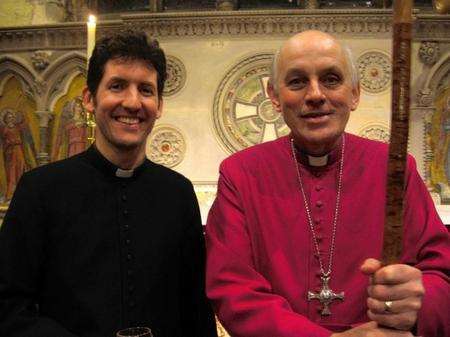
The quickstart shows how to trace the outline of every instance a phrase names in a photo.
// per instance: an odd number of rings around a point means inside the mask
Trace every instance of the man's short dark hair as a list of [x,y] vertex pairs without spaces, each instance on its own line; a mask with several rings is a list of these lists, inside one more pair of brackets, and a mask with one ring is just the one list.
[[118,59],[127,61],[130,60],[143,60],[155,69],[157,73],[157,86],[158,96],[160,99],[164,88],[164,84],[166,77],[166,60],[164,52],[159,46],[158,40],[152,39],[148,39],[145,33],[141,31],[136,31],[126,30],[103,38],[97,41],[89,62],[87,81],[87,85],[90,92],[95,97],[99,85],[104,73],[106,63],[110,60]]

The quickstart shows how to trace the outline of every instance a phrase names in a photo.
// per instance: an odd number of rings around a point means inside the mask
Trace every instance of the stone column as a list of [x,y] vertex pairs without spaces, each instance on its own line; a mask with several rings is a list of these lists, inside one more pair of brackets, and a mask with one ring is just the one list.
[[47,110],[39,110],[35,112],[39,119],[40,146],[39,152],[37,155],[37,161],[39,166],[49,163],[48,143],[49,135],[48,129],[50,120],[53,118],[53,113]]
[[220,11],[236,10],[238,7],[238,0],[217,0],[216,3],[216,9]]
[[163,1],[161,0],[150,0],[149,7],[150,5],[150,12],[159,12],[163,11]]

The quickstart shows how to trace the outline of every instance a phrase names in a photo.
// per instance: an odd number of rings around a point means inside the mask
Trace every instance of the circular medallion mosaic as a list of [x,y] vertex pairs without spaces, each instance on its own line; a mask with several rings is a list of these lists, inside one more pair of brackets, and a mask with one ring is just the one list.
[[186,71],[184,66],[182,62],[177,58],[173,56],[166,56],[166,60],[167,64],[166,73],[167,77],[165,83],[163,93],[164,96],[170,96],[176,93],[181,90],[185,83],[186,79]]
[[173,167],[179,164],[183,160],[186,150],[186,146],[184,138],[180,131],[171,126],[165,125],[161,125],[154,128],[147,142],[147,155],[150,160],[156,163],[161,164],[167,167]]
[[389,144],[390,138],[389,128],[385,125],[379,124],[371,124],[362,128],[358,133],[359,136],[369,139],[374,140],[381,141]]
[[381,52],[375,51],[371,51],[363,54],[357,59],[357,65],[360,77],[360,83],[362,88],[369,93],[379,93],[389,88],[391,81],[391,68],[392,70],[391,60],[389,56]]
[[234,152],[250,146],[274,139],[288,134],[289,130],[280,113],[274,110],[266,91],[273,54],[259,54],[245,59],[230,69],[219,85],[215,95],[213,110],[213,121],[215,130],[220,140],[227,150]]

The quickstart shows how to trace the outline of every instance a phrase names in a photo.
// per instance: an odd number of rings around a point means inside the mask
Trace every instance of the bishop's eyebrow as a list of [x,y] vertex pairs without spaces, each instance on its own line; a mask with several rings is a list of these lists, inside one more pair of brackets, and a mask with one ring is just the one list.
[[290,69],[286,72],[285,79],[291,78],[297,76],[302,76],[306,77],[307,76],[305,72],[305,71],[302,70],[297,68],[293,68],[291,69]]

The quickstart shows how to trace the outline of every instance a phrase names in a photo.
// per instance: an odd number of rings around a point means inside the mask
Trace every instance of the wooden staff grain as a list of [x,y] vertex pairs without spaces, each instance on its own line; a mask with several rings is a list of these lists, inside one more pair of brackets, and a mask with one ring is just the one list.
[[383,247],[383,261],[387,264],[397,263],[400,259],[402,250],[403,220],[403,208],[405,177],[409,126],[410,80],[411,41],[412,33],[412,0],[394,0],[393,32],[393,68],[391,130],[388,164],[388,170],[386,194],[386,211]]

